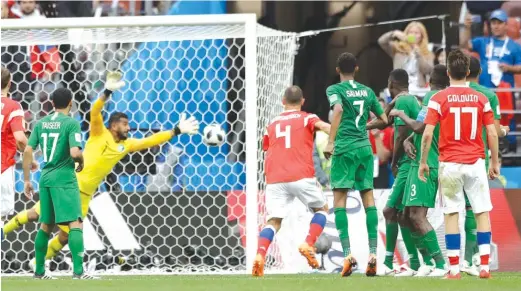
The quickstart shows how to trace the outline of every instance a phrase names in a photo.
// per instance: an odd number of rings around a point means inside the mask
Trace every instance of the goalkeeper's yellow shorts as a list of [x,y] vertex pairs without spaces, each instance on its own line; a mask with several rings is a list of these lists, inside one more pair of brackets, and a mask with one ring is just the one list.
[[[92,195],[85,194],[85,193],[80,191],[80,201],[81,205],[82,219],[84,219],[88,213],[89,205],[89,204],[92,199]],[[39,201],[32,207],[40,217],[41,211],[40,201]],[[58,225],[59,228],[63,231],[67,233],[69,233],[69,227],[66,225]]]

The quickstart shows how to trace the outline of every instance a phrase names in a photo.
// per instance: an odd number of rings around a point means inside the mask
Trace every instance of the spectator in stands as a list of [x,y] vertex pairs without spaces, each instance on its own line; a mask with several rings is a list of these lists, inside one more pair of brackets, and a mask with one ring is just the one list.
[[434,56],[428,47],[428,35],[424,25],[419,22],[410,22],[403,32],[398,30],[391,31],[381,36],[378,41],[383,50],[393,58],[393,68],[396,69],[400,68],[406,70],[409,76],[409,84],[410,90],[427,87],[428,80],[427,79],[431,72],[433,67]]
[[501,82],[507,83],[514,88],[514,74],[521,73],[521,46],[507,37],[507,14],[502,10],[494,10],[490,16],[491,32],[493,36],[487,37],[477,37],[471,40],[471,31],[472,17],[468,15],[465,22],[465,30],[460,40],[460,45],[464,48],[469,48],[479,54],[482,68],[482,73],[479,80],[481,85],[492,88],[499,87]]
[[438,48],[435,53],[434,65],[440,64],[445,65],[446,63],[446,55],[445,48]]
[[11,14],[18,18],[29,19],[40,18],[44,17],[40,11],[38,6],[37,5],[36,1],[25,0],[21,0],[16,4],[11,7]]

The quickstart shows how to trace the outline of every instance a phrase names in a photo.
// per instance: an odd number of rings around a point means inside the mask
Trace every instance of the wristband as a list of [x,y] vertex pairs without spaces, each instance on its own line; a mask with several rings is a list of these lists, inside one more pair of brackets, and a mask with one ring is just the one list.
[[173,130],[174,136],[176,136],[182,133],[181,132],[181,131],[179,127],[177,125]]
[[106,89],[104,90],[104,94],[107,98],[108,97],[114,92],[112,90]]
[[501,130],[503,134],[503,136],[507,136],[507,133],[505,129],[503,128],[501,128]]

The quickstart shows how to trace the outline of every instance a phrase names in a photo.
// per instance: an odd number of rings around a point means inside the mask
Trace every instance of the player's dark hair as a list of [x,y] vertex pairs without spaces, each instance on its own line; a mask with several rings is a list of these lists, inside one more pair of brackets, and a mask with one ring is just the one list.
[[470,61],[470,57],[460,50],[458,49],[450,52],[447,59],[448,70],[452,78],[456,80],[462,80],[466,78],[469,70]]
[[479,76],[481,69],[480,63],[479,59],[475,58],[476,57],[471,57],[470,60],[469,68],[470,74],[469,72],[468,78],[476,78]]
[[65,88],[58,88],[52,93],[51,98],[53,102],[55,109],[62,109],[67,108],[67,107],[70,103],[72,99],[72,93],[69,89]]
[[345,53],[340,54],[337,60],[336,66],[340,69],[340,73],[344,74],[349,75],[354,73],[357,66],[357,61],[356,57],[352,54],[347,52],[343,52]]
[[2,91],[4,89],[8,86],[11,79],[11,75],[10,71],[6,68],[2,66],[1,69],[1,87]]
[[389,77],[391,82],[397,87],[407,89],[409,85],[408,74],[404,69],[396,69],[392,71],[391,72]]
[[301,102],[303,98],[303,93],[300,87],[298,86],[290,86],[285,90],[284,94],[284,98],[287,104],[292,105],[300,105]]
[[431,72],[430,79],[431,87],[434,89],[443,89],[449,86],[450,84],[450,80],[447,74],[447,69],[445,65],[438,64],[433,67],[433,71]]
[[113,112],[115,113],[111,114],[108,121],[108,122],[110,128],[112,124],[115,123],[119,122],[122,119],[128,119],[128,115],[122,112]]

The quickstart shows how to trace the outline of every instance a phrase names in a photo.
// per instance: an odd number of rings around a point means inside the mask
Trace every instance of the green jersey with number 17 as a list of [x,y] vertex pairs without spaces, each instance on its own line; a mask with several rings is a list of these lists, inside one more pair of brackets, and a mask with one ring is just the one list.
[[354,149],[360,148],[366,146],[371,146],[366,129],[366,125],[369,118],[370,112],[372,112],[379,117],[383,113],[383,109],[379,103],[375,94],[372,89],[353,80],[349,80],[329,86],[326,91],[331,107],[337,104],[341,105],[343,109],[341,120],[335,139],[334,155],[340,155]]
[[56,112],[41,119],[35,126],[29,138],[28,145],[35,149],[39,146],[42,152],[45,163],[43,167],[39,184],[42,187],[55,187],[74,188],[78,187],[75,170],[75,163],[71,157],[70,153],[70,149],[74,147],[81,147],[81,134],[79,122],[69,116]]
[[[439,152],[438,145],[440,126],[441,125],[437,124],[434,130],[432,140],[431,147],[427,157],[427,164],[429,168],[433,168],[438,169],[439,165]],[[434,90],[426,93],[422,101],[422,109],[418,115],[416,121],[423,122],[427,114],[428,110],[428,103],[432,96],[440,90]],[[414,161],[413,160],[413,165],[419,165],[421,158],[421,143],[423,135],[421,134],[414,134],[414,145],[416,149],[416,157]]]

